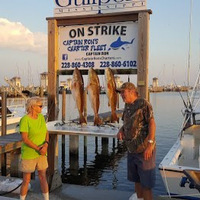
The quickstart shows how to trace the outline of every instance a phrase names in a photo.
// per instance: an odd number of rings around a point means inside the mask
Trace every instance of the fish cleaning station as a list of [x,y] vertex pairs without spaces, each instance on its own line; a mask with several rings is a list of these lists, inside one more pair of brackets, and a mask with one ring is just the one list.
[[[123,1],[118,2],[116,1],[98,2],[94,1],[90,3],[90,1],[80,3],[80,6],[75,0],[71,6],[72,1],[65,1],[55,1],[54,17],[47,18],[48,24],[48,121],[47,126],[50,137],[48,151],[48,160],[49,164],[48,175],[49,186],[51,191],[58,187],[62,184],[61,177],[58,170],[58,136],[62,134],[62,156],[65,160],[65,135],[69,135],[69,160],[70,172],[76,174],[79,167],[79,137],[84,137],[84,161],[87,160],[87,136],[101,137],[102,141],[108,141],[107,138],[113,138],[114,146],[116,137],[119,128],[111,124],[119,120],[120,113],[116,111],[118,95],[116,91],[116,85],[114,79],[114,74],[137,74],[137,88],[140,96],[148,99],[148,74],[149,52],[149,23],[151,11],[146,8],[146,0],[137,1],[133,0],[127,2]],[[59,102],[58,82],[60,75],[72,75],[72,93],[78,109],[79,117],[72,122],[65,121],[65,116],[72,111],[66,109],[66,91],[63,89],[62,98],[62,102]],[[106,85],[108,100],[111,110],[106,113],[98,113],[100,88],[98,75],[104,75],[107,81]],[[87,95],[90,95],[92,109],[94,110],[94,118],[87,117]],[[88,75],[88,84],[84,85],[82,75]],[[58,121],[59,108],[62,108],[62,120]],[[110,123],[110,126],[106,125],[105,121]]]

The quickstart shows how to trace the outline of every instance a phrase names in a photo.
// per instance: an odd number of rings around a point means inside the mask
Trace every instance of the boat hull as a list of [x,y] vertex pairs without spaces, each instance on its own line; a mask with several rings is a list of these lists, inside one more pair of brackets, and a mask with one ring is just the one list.
[[184,131],[184,135],[180,136],[164,158],[161,162],[159,166],[159,170],[161,175],[167,192],[170,196],[183,198],[186,199],[200,199],[200,193],[198,189],[192,188],[191,182],[189,181],[184,173],[184,170],[199,170],[200,162],[200,125],[194,125]]
[[197,199],[199,200],[200,198],[200,194],[198,190],[193,188],[190,188],[190,183],[185,183],[185,184],[182,188],[180,185],[184,177],[186,178],[185,173],[184,175],[183,171],[179,171],[167,169],[159,168],[162,179],[164,184],[167,191],[168,196],[179,198],[197,200]]
[[[7,124],[6,128],[7,130],[6,134],[10,134],[15,133],[19,131],[19,124],[21,117],[13,117],[11,118],[7,118]],[[1,120],[0,123],[0,135],[2,134],[1,131],[2,131],[1,128],[2,128],[1,125]]]

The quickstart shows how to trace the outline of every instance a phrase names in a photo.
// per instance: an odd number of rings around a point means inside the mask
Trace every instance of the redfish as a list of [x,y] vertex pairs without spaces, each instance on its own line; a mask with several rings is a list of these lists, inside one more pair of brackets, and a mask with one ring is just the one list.
[[102,118],[101,120],[98,114],[99,109],[100,105],[99,94],[100,96],[100,84],[98,76],[96,72],[93,68],[90,68],[88,74],[88,83],[87,88],[89,97],[91,104],[91,106],[94,112],[94,125],[101,125],[102,123]]
[[73,97],[76,103],[77,108],[79,113],[79,122],[82,124],[86,124],[86,122],[85,118],[83,114],[84,106],[84,83],[83,78],[80,71],[79,72],[78,68],[74,68],[76,69],[74,70],[73,75],[71,87]]
[[116,113],[117,102],[117,98],[116,85],[113,72],[110,68],[106,68],[105,70],[106,86],[106,92],[108,99],[108,105],[111,106],[111,122],[114,122],[119,121],[119,120]]

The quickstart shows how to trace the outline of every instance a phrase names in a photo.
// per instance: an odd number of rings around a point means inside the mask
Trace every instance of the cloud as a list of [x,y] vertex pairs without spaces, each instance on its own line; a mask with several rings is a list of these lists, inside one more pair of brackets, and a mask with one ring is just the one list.
[[34,33],[32,32],[21,23],[19,22],[12,22],[4,18],[0,18],[0,47],[7,48],[16,49],[21,51],[25,51],[34,52],[42,54],[47,54],[47,35],[43,33],[38,32]]

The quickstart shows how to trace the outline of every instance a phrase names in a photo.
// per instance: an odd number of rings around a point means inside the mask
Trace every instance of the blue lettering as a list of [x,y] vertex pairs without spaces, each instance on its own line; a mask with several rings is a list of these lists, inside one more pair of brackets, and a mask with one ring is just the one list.
[[[60,0],[55,0],[56,5],[60,7],[66,7],[70,5],[72,5],[72,0],[70,0],[65,1],[66,3],[67,4],[63,4],[63,6],[60,2]],[[68,5],[67,2],[67,1],[68,1]],[[63,2],[62,0],[61,2]]]

